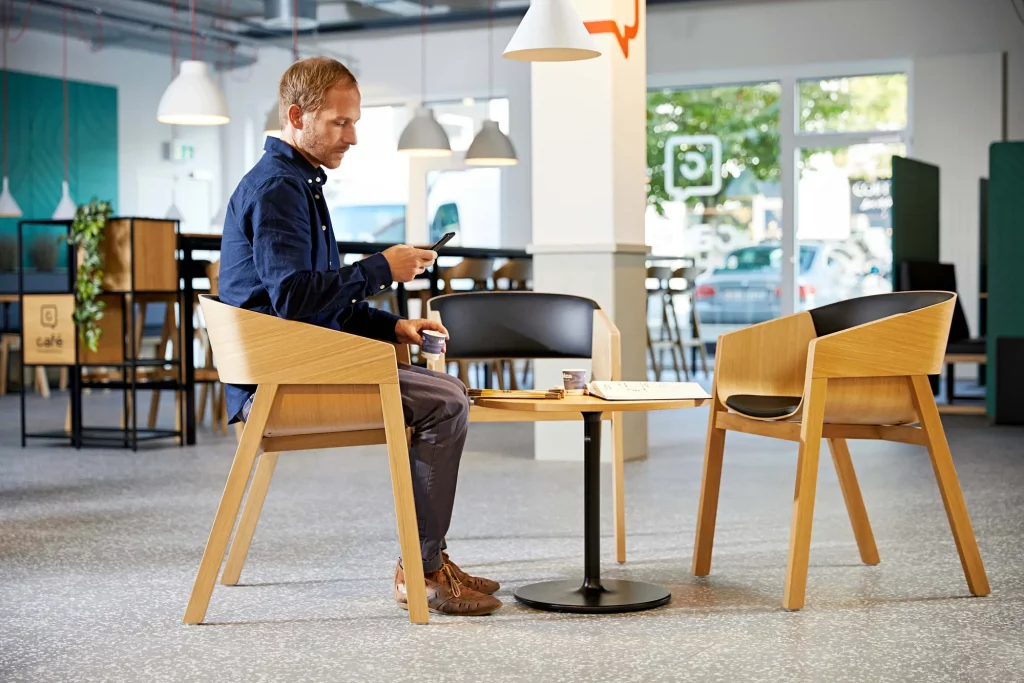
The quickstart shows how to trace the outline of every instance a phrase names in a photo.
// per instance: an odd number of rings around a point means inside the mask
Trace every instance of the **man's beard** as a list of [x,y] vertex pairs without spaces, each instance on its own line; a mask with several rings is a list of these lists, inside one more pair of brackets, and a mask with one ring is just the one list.
[[304,151],[319,161],[321,165],[325,165],[329,168],[333,168],[336,166],[328,166],[334,161],[331,157],[335,155],[335,151],[328,146],[316,130],[311,127],[304,132],[303,141]]

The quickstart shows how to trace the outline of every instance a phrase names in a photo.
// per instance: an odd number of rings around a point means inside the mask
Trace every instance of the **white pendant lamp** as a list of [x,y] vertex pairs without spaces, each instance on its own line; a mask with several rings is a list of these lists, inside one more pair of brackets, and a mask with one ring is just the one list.
[[68,181],[62,181],[62,196],[52,216],[52,220],[73,220],[77,210],[77,206],[70,195]]
[[276,104],[268,111],[264,128],[264,135],[267,136],[280,137],[282,133],[282,129],[279,117],[279,106]]
[[594,39],[586,28],[570,0],[532,0],[529,8],[503,54],[506,58],[519,61],[548,62],[575,61],[596,58],[601,54]]
[[159,104],[157,118],[159,122],[167,124],[202,126],[223,125],[230,121],[226,99],[219,86],[209,75],[207,63],[199,61],[188,60],[181,62],[180,73],[170,84],[164,92]]
[[183,217],[180,211],[177,207],[173,200],[165,215],[165,219],[170,220],[176,220],[181,221]]
[[[465,156],[465,164],[473,166],[512,166],[518,163],[514,148],[510,140],[500,129],[496,121],[489,119],[483,122],[481,129],[472,142]],[[493,99],[493,0],[489,4],[488,53],[489,82],[488,103]]]
[[432,109],[422,107],[417,109],[414,117],[404,129],[400,137],[397,150],[410,156],[433,157],[450,156],[452,153],[448,136],[435,117]]
[[5,175],[2,182],[2,193],[0,193],[0,217],[22,217],[22,211],[13,197],[9,189],[9,179]]
[[422,92],[421,105],[417,110],[412,120],[407,124],[400,137],[397,150],[410,156],[431,157],[443,157],[452,155],[450,140],[440,123],[435,119],[433,111],[425,106],[426,98],[426,3],[421,4],[421,84]]

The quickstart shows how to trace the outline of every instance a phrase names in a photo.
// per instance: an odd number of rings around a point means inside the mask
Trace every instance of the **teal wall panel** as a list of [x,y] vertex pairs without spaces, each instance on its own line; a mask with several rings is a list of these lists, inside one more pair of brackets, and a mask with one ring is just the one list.
[[[63,102],[61,79],[14,72],[8,72],[8,172],[12,193],[22,209],[23,219],[49,219],[60,199],[63,176]],[[117,88],[79,82],[69,82],[69,187],[74,201],[84,203],[95,197],[112,202],[116,212],[118,199]],[[0,239],[6,249],[9,244],[5,239],[16,239],[18,219],[0,218]],[[28,268],[35,266],[26,244],[23,265]],[[66,267],[65,250],[60,250],[58,267]],[[33,228],[34,231],[54,232],[52,228]]]
[[1024,296],[1021,292],[1022,257],[1024,257],[1024,161],[1024,142],[992,143],[990,150],[988,211],[987,308],[987,385],[988,415],[995,416],[995,400],[999,377],[999,369],[995,353],[997,340],[1001,337],[1024,337]]

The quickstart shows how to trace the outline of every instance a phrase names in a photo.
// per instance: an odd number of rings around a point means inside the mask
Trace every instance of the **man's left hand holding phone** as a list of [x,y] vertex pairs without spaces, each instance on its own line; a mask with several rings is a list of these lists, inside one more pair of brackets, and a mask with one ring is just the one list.
[[[421,249],[407,245],[395,245],[382,252],[391,269],[392,277],[396,282],[405,283],[412,281],[415,277],[421,274],[436,261],[437,253],[432,249]],[[398,342],[404,344],[422,344],[421,332],[425,330],[433,330],[441,333],[448,337],[448,331],[438,322],[425,319],[410,320],[402,319],[396,323],[395,332]]]

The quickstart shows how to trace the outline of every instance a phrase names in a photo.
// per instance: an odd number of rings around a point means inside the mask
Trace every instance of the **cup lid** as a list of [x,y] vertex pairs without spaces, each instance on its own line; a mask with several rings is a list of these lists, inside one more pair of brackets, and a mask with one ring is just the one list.
[[429,335],[444,338],[445,336],[443,333],[432,330],[424,330],[420,333],[423,335]]

